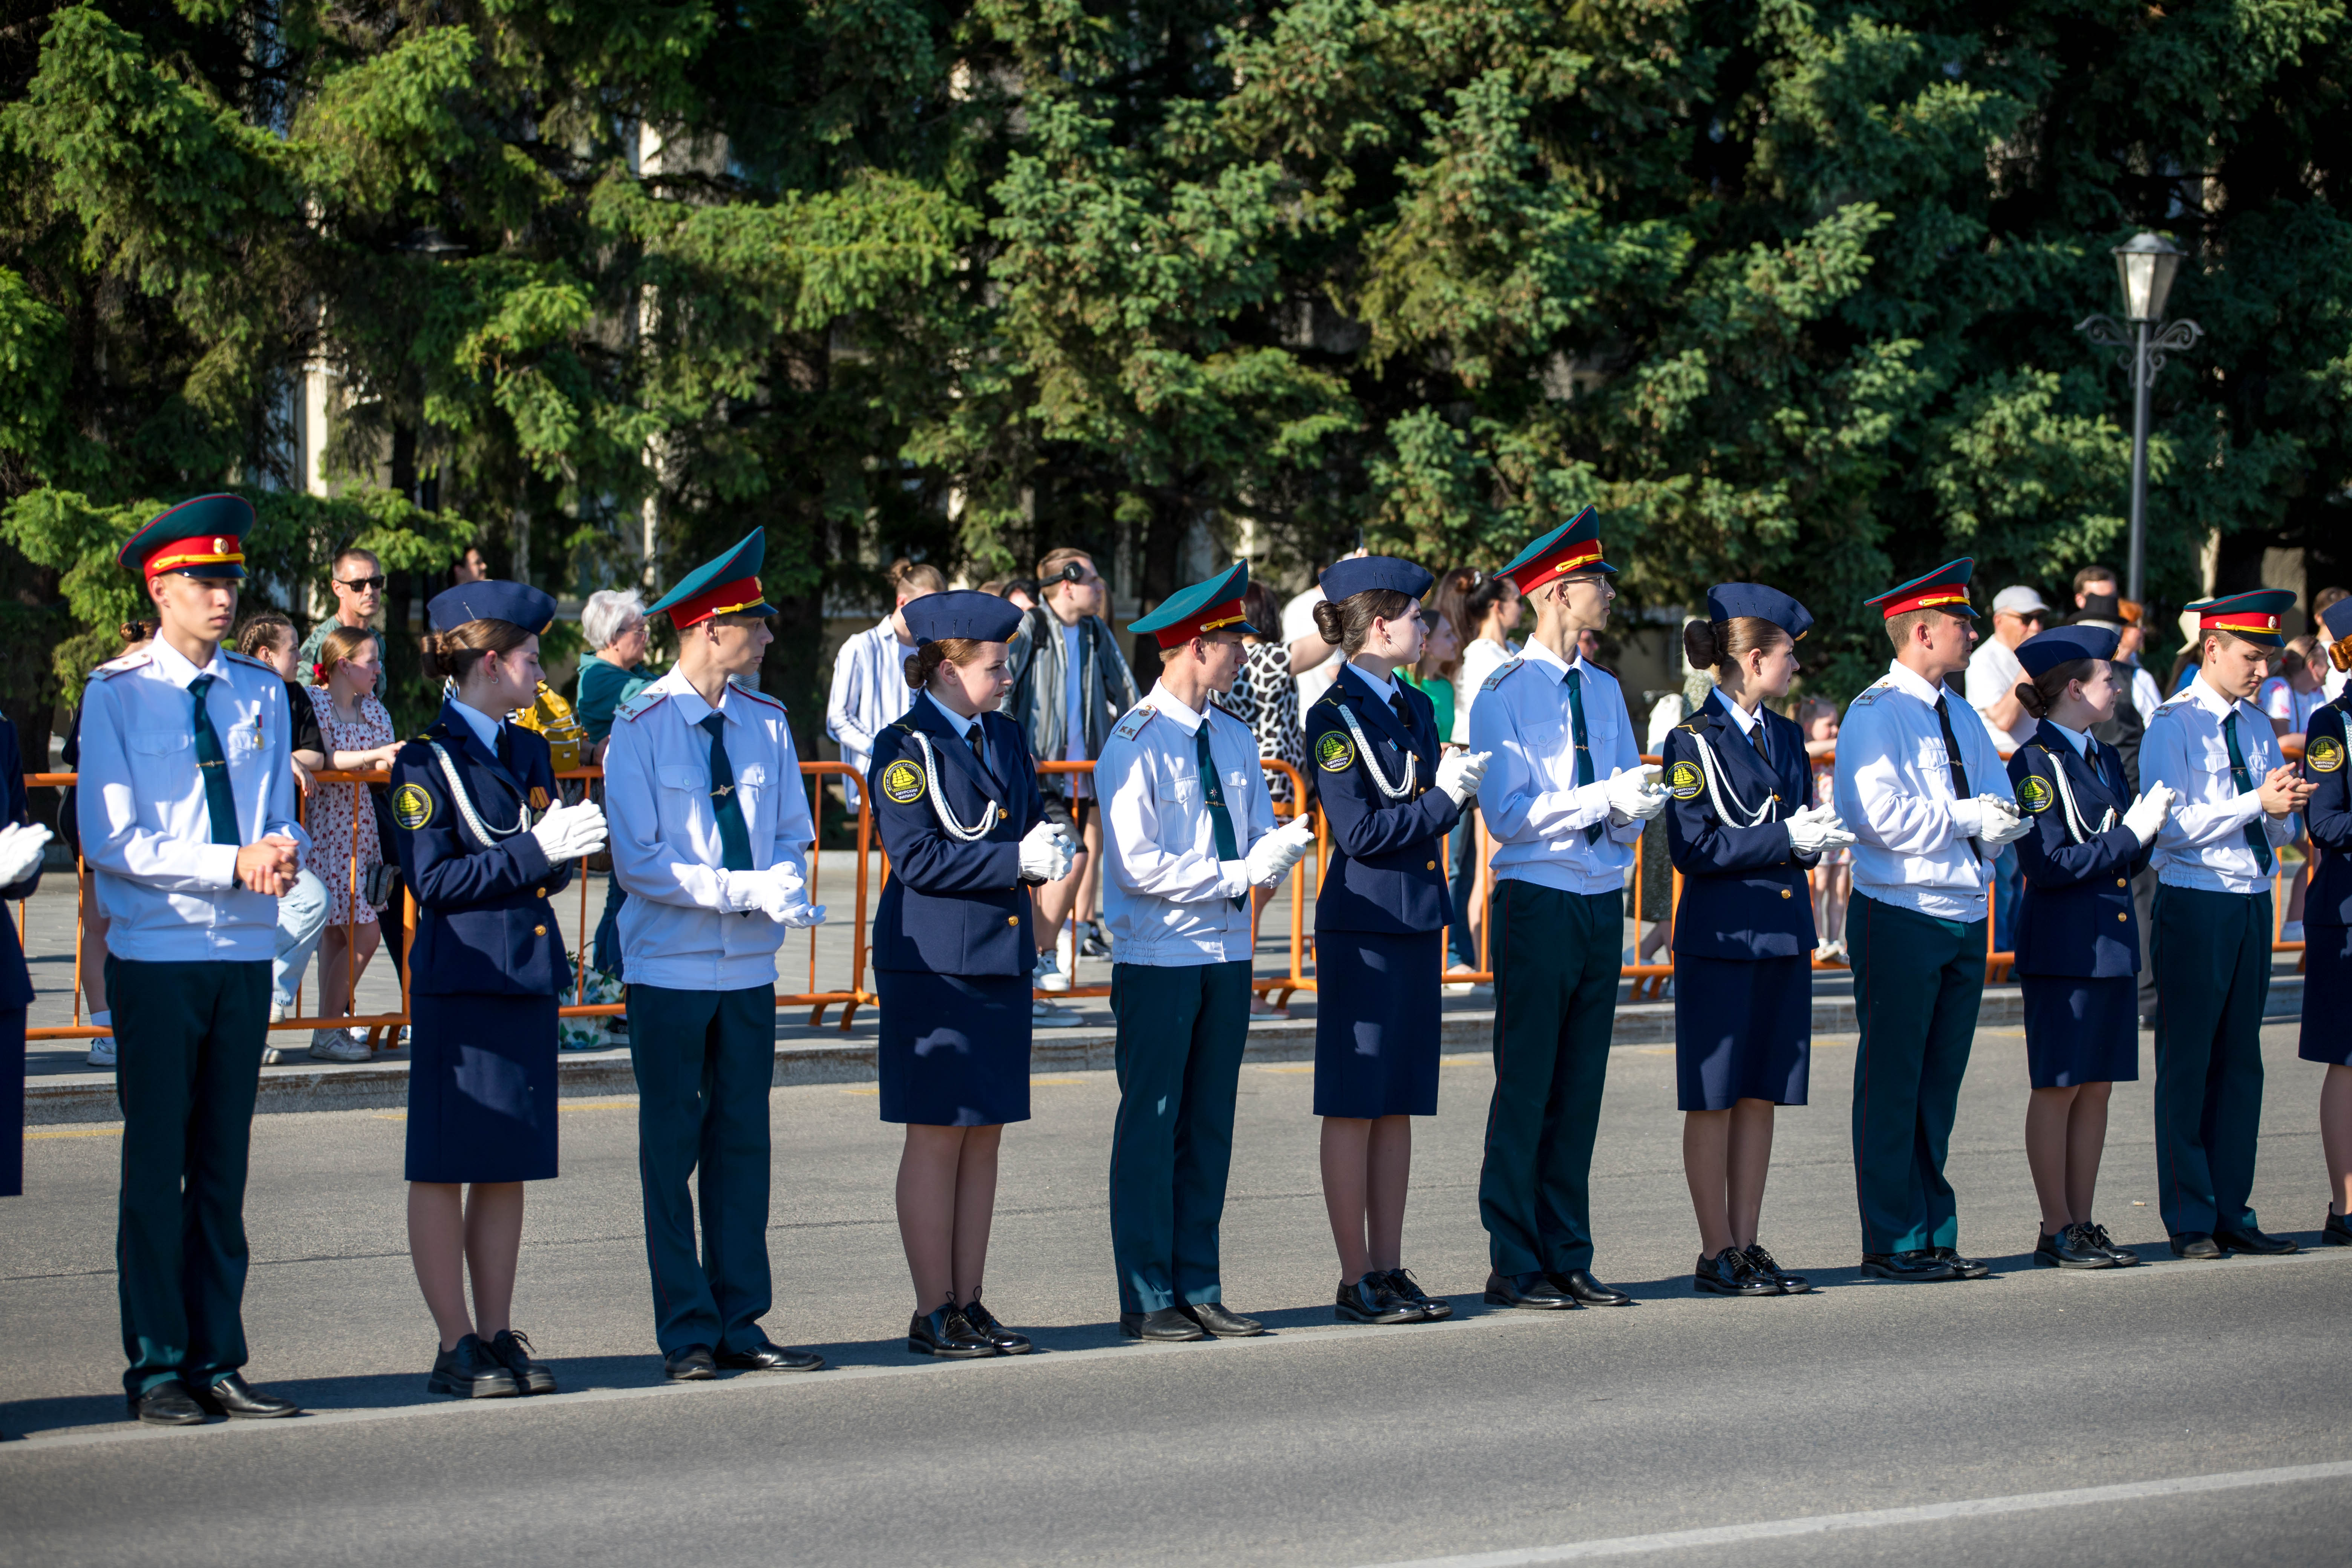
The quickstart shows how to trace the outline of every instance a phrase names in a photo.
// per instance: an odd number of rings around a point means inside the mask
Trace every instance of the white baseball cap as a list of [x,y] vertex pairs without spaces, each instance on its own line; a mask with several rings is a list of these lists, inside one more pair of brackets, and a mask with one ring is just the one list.
[[1991,608],[1995,615],[2006,613],[2021,616],[2049,613],[2049,607],[2034,588],[2023,585],[2011,585],[2000,591],[1993,599]]

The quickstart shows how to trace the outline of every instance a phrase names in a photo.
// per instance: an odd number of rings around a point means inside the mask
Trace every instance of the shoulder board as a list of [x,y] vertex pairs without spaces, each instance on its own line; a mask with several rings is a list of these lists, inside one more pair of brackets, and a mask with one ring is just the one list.
[[2185,687],[2182,691],[2164,700],[2150,717],[2151,721],[2155,718],[2176,714],[2182,704],[2194,701],[2191,694]]
[[1697,735],[1706,728],[1706,721],[1704,715],[1699,715],[1674,727]]
[[1524,665],[1525,658],[1515,658],[1501,665],[1482,683],[1481,692],[1488,692],[1496,689],[1503,681]]
[[227,659],[249,668],[264,671],[274,677],[278,674],[275,668],[263,661],[247,655],[232,650],[223,649],[221,654]]
[[1849,709],[1867,706],[1874,703],[1878,698],[1892,688],[1883,681],[1864,689],[1853,699],[1849,705]]
[[1114,727],[1113,735],[1118,739],[1133,740],[1156,714],[1156,709],[1148,703],[1139,703]]
[[91,671],[92,678],[107,678],[147,666],[152,662],[152,656],[144,651],[126,655],[100,665]]
[[736,686],[733,694],[749,699],[752,701],[771,707],[780,711],[787,711],[785,706],[781,700],[763,692],[757,691]]
[[668,691],[649,690],[639,693],[621,705],[616,711],[615,718],[633,722],[644,713],[648,711],[667,698]]

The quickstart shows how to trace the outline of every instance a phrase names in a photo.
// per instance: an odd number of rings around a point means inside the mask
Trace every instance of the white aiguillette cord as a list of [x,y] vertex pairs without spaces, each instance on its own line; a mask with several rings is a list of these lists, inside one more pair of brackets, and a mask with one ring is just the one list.
[[957,820],[945,802],[940,773],[929,737],[922,731],[909,727],[908,731],[921,752],[929,781],[929,794],[932,801],[935,813],[944,830],[952,837],[962,842],[977,842],[987,835],[1002,813],[1001,805],[992,798],[989,798],[978,827],[968,827]]
[[[1696,742],[1710,800],[1719,819],[1730,826],[1744,828],[1752,827],[1776,818],[1780,802],[1778,794],[1769,795],[1760,807],[1751,811],[1740,805],[1727,782],[1721,776],[1721,765],[1711,745],[1704,734],[1692,730],[1693,738]],[[1764,720],[1759,712],[1756,721],[1760,724]]]
[[449,755],[436,740],[428,742],[451,791],[454,802],[460,816],[486,848],[494,848],[503,839],[527,830],[532,824],[530,807],[525,803],[518,802],[519,815],[515,827],[492,830],[480,817]]
[[1358,752],[1372,782],[1383,795],[1391,799],[1402,798],[1412,789],[1417,772],[1417,753],[1407,748],[1405,754],[1406,764],[1402,782],[1392,784],[1381,772],[1352,708],[1344,700],[1336,703],[1355,742]]
[[[2051,756],[2053,775],[2062,804],[2064,822],[2070,836],[2070,841],[2076,844],[2086,842],[2091,834],[2084,826],[2076,801],[2065,776],[2063,759],[2044,744],[2042,749]],[[2115,813],[2110,807],[2102,821],[2099,832],[2104,832],[2113,826]]]

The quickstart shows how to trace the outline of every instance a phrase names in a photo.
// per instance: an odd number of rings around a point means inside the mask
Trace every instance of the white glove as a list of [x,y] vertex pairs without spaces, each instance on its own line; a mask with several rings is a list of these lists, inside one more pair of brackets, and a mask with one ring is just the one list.
[[1041,822],[1022,839],[1019,850],[1019,869],[1022,876],[1050,882],[1057,881],[1068,876],[1076,850],[1062,829],[1052,822]]
[[1643,764],[1632,771],[1614,770],[1605,785],[1612,818],[1651,820],[1662,813],[1670,796],[1658,780],[1662,769],[1657,764]]
[[1786,825],[1792,851],[1803,855],[1811,855],[1831,848],[1850,847],[1856,842],[1855,837],[1836,816],[1833,807],[1827,805],[1798,810],[1788,819]]
[[2122,825],[2133,833],[2143,847],[2150,844],[2167,819],[2178,798],[2176,792],[2168,784],[2159,784],[2142,794],[2126,812]]
[[1997,849],[2025,836],[2032,825],[2010,801],[1995,796],[1979,796],[1983,807],[1979,842],[1989,849]]
[[1475,796],[1491,761],[1491,753],[1484,752],[1448,752],[1440,761],[1436,768],[1435,787],[1446,794],[1460,806]]
[[775,910],[788,908],[801,900],[804,884],[801,871],[790,862],[781,862],[763,870],[720,871],[722,908],[734,912],[761,911],[772,914]]
[[1219,861],[1220,880],[1218,886],[1218,896],[1229,899],[1237,899],[1245,896],[1251,884],[1247,860]]
[[1316,837],[1311,821],[1303,815],[1282,828],[1261,837],[1250,850],[1245,864],[1246,881],[1254,887],[1271,887],[1277,883],[1314,845]]
[[602,849],[607,841],[607,826],[602,807],[593,802],[584,800],[576,805],[555,805],[530,829],[530,836],[538,841],[551,864],[564,862]]
[[41,862],[44,847],[53,835],[46,826],[36,825],[11,825],[0,830],[0,886],[12,885],[23,879]]
[[779,906],[766,908],[764,911],[776,922],[789,929],[799,930],[824,923],[826,917],[826,906],[808,904],[803,891],[795,889],[788,900]]
[[1963,837],[1982,837],[1996,830],[2005,817],[2014,817],[2017,814],[2011,805],[1999,797],[1981,795],[1963,800],[1955,800],[1950,808],[1958,835]]

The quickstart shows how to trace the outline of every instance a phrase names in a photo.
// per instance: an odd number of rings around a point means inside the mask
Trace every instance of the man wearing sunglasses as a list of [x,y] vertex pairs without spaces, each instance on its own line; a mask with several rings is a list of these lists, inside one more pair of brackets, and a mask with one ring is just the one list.
[[[330,586],[335,601],[334,615],[320,620],[300,647],[298,656],[299,677],[308,685],[324,641],[337,627],[371,628],[381,608],[387,579],[377,557],[366,549],[353,548],[342,552],[332,563]],[[379,665],[374,694],[381,700],[385,696],[387,681],[382,653],[383,639],[379,634]]]

